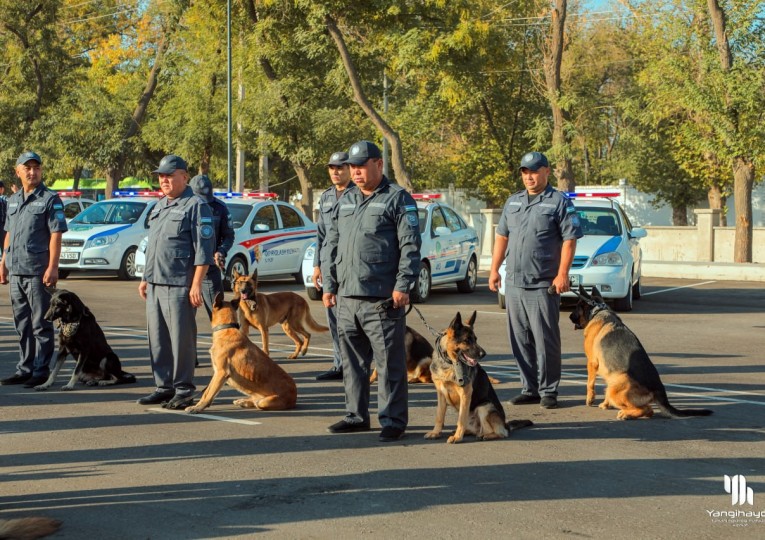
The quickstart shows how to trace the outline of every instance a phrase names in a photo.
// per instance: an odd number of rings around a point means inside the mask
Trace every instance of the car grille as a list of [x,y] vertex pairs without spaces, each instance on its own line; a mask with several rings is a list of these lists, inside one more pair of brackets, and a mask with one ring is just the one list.
[[575,256],[571,267],[573,269],[579,269],[583,268],[586,264],[588,260],[588,256]]
[[84,240],[78,239],[62,239],[62,244],[61,242],[62,247],[82,247],[84,244]]

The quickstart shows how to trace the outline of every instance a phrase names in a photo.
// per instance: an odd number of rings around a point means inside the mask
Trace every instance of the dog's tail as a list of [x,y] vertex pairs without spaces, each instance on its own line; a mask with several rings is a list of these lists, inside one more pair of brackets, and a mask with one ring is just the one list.
[[328,327],[322,325],[315,320],[310,312],[306,309],[303,321],[306,327],[312,331],[317,332],[325,332],[330,331]]
[[532,421],[527,419],[522,420],[513,420],[506,422],[506,426],[509,432],[516,431],[523,428],[530,427],[534,425]]
[[25,518],[0,520],[0,540],[32,540],[44,537],[54,533],[61,527],[61,522],[57,520],[45,517],[29,517]]
[[656,403],[662,412],[674,418],[685,418],[697,416],[708,416],[714,413],[713,411],[708,409],[678,409],[671,405],[668,399],[666,392],[663,390],[655,395]]

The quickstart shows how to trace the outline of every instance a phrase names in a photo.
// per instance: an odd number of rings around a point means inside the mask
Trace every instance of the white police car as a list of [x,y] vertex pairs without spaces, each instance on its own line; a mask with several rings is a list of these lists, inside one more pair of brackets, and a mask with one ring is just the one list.
[[81,191],[59,191],[58,194],[61,199],[64,206],[64,213],[67,223],[81,212],[96,202],[91,199],[81,197]]
[[71,220],[68,225],[69,230],[63,234],[61,253],[59,263],[59,277],[64,278],[74,271],[116,271],[119,277],[126,280],[136,278],[135,255],[139,242],[147,233],[146,221],[150,210],[163,193],[159,192],[118,192],[113,193],[115,198],[98,202],[91,205]]
[[[577,288],[581,283],[588,291],[596,285],[605,300],[612,301],[614,309],[621,311],[632,311],[633,300],[641,298],[641,264],[642,252],[638,240],[646,236],[648,232],[642,228],[633,227],[623,209],[613,198],[618,197],[619,193],[576,193],[567,195],[573,198],[584,236],[578,240],[574,260],[569,274],[572,286]],[[505,262],[500,268],[501,283],[498,293],[498,303],[501,308],[505,308]],[[561,296],[565,298],[577,298],[570,292]]]
[[[225,201],[231,215],[235,236],[234,243],[227,256],[224,286],[229,290],[234,269],[241,275],[249,275],[257,266],[259,278],[292,276],[298,283],[302,280],[300,269],[304,254],[316,237],[316,225],[298,209],[290,204],[278,200],[278,194],[257,192],[247,193],[233,193],[217,192],[213,194]],[[142,276],[145,263],[145,251],[147,238],[139,245],[139,251],[136,261],[138,277]]]
[[[413,197],[417,202],[422,243],[421,252],[421,262],[416,283],[411,295],[412,302],[426,302],[430,294],[432,286],[456,283],[458,292],[469,293],[475,290],[477,279],[479,258],[478,254],[479,248],[478,235],[455,210],[440,201],[440,194],[414,194]],[[317,300],[321,298],[321,290],[316,288],[312,282],[314,252],[316,248],[315,241],[307,251],[303,263],[303,278],[307,294],[311,298]]]

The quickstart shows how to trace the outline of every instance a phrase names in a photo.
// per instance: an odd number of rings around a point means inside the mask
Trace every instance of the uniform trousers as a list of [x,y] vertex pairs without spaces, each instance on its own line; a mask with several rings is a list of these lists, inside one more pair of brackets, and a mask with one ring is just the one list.
[[403,308],[380,312],[375,308],[382,299],[367,297],[347,297],[337,296],[337,320],[340,349],[342,354],[345,397],[348,422],[369,422],[370,381],[370,364],[374,360],[378,375],[378,419],[381,426],[405,429],[408,423],[408,386],[404,345],[406,325]]
[[150,356],[155,382],[158,389],[175,390],[176,395],[184,396],[192,394],[195,389],[193,379],[196,357],[197,330],[195,317],[196,309],[190,304],[189,287],[161,285],[148,283],[147,289],[146,310]]
[[202,291],[205,310],[207,311],[208,317],[211,321],[212,315],[212,307],[216,294],[224,292],[222,278],[220,268],[211,266],[208,272],[202,282]]
[[559,321],[560,313],[560,295],[548,293],[546,288],[537,288],[529,289],[506,286],[506,307],[508,315],[508,332],[512,350],[519,368],[523,387],[522,393],[530,395],[556,396],[561,376],[561,347]]
[[334,356],[333,361],[333,368],[339,371],[343,367],[339,344],[339,339],[337,317],[337,306],[327,308],[327,319],[333,344],[333,352]]
[[15,327],[20,339],[19,343],[20,359],[16,368],[18,374],[29,374],[33,377],[47,377],[49,373],[49,365],[55,351],[54,330],[53,323],[43,318],[49,308],[51,295],[45,288],[42,282],[42,276],[32,275],[28,276],[10,275],[10,294]]

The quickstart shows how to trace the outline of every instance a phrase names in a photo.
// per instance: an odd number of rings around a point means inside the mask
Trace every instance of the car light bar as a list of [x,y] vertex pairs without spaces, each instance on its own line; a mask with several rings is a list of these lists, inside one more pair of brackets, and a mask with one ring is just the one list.
[[244,196],[255,198],[259,198],[273,200],[278,200],[278,194],[271,192],[248,192]]
[[114,191],[113,194],[114,197],[163,197],[165,194],[161,191]]
[[60,191],[56,193],[60,196],[69,197],[78,197],[82,195],[82,191]]
[[569,192],[565,194],[570,198],[615,198],[619,197],[623,194],[619,192],[590,192],[586,193],[580,192],[573,193]]
[[443,196],[439,193],[420,193],[416,194],[412,194],[412,197],[416,200],[430,200],[439,199]]

